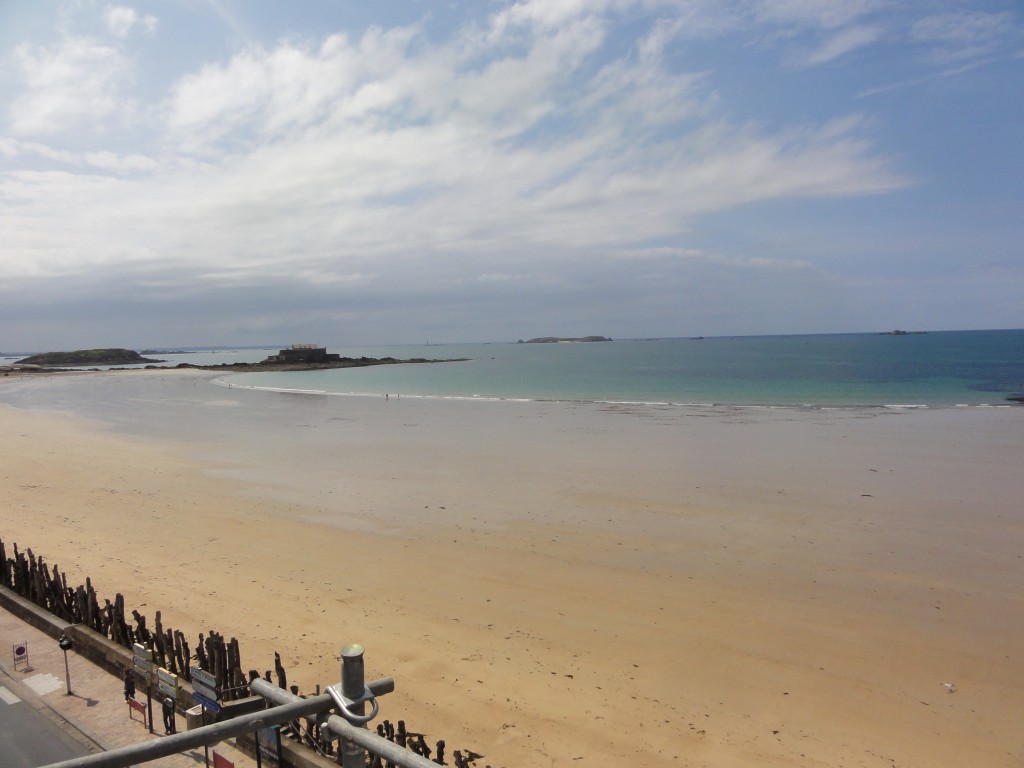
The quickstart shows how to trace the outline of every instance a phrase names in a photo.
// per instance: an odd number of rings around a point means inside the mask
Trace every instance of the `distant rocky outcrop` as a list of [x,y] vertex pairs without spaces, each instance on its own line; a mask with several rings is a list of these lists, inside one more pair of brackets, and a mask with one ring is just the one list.
[[48,367],[71,366],[122,365],[157,363],[164,361],[144,357],[134,350],[119,348],[104,348],[72,351],[68,352],[51,352],[33,355],[17,361],[14,365],[34,365]]
[[272,356],[258,363],[233,362],[214,365],[197,365],[189,363],[179,363],[174,368],[236,372],[240,373],[253,372],[265,372],[298,371],[361,367],[381,365],[453,362],[465,362],[468,358],[438,359],[415,358],[407,359],[362,357],[358,358],[342,357],[338,355],[329,355],[327,360],[319,361],[294,360],[280,359],[280,356]]
[[525,341],[519,339],[518,343],[548,343],[571,342],[603,342],[612,341],[611,338],[603,336],[587,336],[583,337],[539,337],[530,339]]

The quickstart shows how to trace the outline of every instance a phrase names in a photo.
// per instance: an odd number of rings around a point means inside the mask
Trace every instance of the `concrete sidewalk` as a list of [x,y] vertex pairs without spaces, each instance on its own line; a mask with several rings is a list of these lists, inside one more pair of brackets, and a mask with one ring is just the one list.
[[[5,610],[0,609],[0,685],[51,718],[91,752],[99,752],[163,737],[162,717],[159,702],[154,700],[154,734],[150,733],[139,712],[133,712],[125,702],[122,681],[71,651],[67,654],[72,695],[67,694],[64,655],[54,640]],[[204,750],[200,748],[144,764],[160,768],[196,768],[205,764]],[[256,762],[227,743],[209,749],[211,767],[215,751],[239,768],[251,768]],[[23,645],[27,648],[27,662],[19,661],[15,670],[15,647]],[[187,724],[180,713],[177,717],[177,728],[182,731]],[[138,691],[135,697],[146,703],[145,691]]]

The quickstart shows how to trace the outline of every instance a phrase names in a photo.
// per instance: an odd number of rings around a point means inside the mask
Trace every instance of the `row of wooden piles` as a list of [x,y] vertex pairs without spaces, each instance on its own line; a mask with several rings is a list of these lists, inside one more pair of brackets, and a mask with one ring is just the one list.
[[[13,557],[8,557],[5,543],[0,538],[0,585],[8,588],[70,624],[83,624],[127,649],[137,643],[152,650],[155,664],[190,682],[190,663],[194,658],[197,666],[215,677],[222,701],[232,701],[249,696],[249,683],[261,676],[257,670],[242,673],[239,643],[235,637],[226,642],[224,635],[211,630],[206,636],[200,632],[194,655],[183,631],[162,627],[161,611],[156,611],[153,630],[147,629],[147,618],[136,610],[131,611],[131,623],[126,619],[124,595],[117,593],[113,602],[106,598],[101,608],[90,578],[74,588],[69,587],[66,575],[55,565],[49,566],[29,549],[22,551],[13,543]],[[386,720],[377,726],[378,734],[440,765],[454,765],[458,768],[472,768],[472,764],[482,756],[474,752],[453,750],[451,764],[447,760],[444,740],[438,740],[433,751],[428,745],[423,734],[406,731],[404,721],[398,721],[398,729]],[[330,741],[321,741],[318,734],[303,733],[300,724],[295,723],[289,735],[326,754],[331,754],[333,747]],[[287,675],[279,654],[275,653],[273,674],[279,687],[288,690]],[[388,762],[368,755],[368,768],[387,768]],[[264,680],[273,682],[271,670],[263,673]],[[298,686],[291,686],[292,693],[298,695]]]
[[[137,643],[151,649],[156,664],[187,681],[191,681],[190,662],[194,659],[197,666],[215,677],[224,702],[249,696],[248,683],[260,674],[252,669],[247,676],[242,671],[239,643],[236,638],[227,639],[221,634],[211,630],[206,636],[200,632],[194,655],[184,632],[162,626],[161,611],[156,611],[154,628],[149,630],[145,616],[135,610],[131,610],[131,622],[127,620],[124,596],[118,592],[113,602],[106,598],[101,608],[90,578],[74,588],[68,586],[67,578],[54,563],[52,567],[30,550],[20,551],[16,542],[12,545],[14,557],[8,557],[6,544],[0,539],[0,584],[43,608],[70,624],[80,624],[90,628],[125,648],[130,648]],[[284,669],[278,657],[276,668],[279,683],[284,688]],[[271,679],[269,670],[265,679]]]

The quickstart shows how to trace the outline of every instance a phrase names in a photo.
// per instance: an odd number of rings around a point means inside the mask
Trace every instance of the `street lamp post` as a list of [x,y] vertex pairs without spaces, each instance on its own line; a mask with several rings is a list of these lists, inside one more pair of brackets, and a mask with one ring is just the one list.
[[73,642],[63,632],[58,639],[59,646],[64,653],[65,668],[66,676],[67,695],[71,695],[70,676],[69,665],[67,653],[73,648]]

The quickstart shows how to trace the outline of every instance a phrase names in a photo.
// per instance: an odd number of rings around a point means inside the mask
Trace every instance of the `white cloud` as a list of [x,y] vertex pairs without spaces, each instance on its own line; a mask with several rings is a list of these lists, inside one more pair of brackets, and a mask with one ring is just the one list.
[[406,50],[413,33],[410,29],[385,32],[373,27],[353,46],[344,35],[330,36],[316,49],[286,42],[269,51],[249,47],[223,65],[208,65],[196,73],[184,76],[173,88],[167,124],[191,147],[215,143],[233,133],[265,139],[323,123],[327,119],[344,122],[357,121],[385,111],[402,99],[417,95],[395,88],[401,84],[400,76],[416,73],[415,65],[406,59]]
[[198,74],[185,76],[175,87],[168,123],[172,129],[184,132],[193,131],[213,142],[251,120],[266,98],[268,91],[267,73],[264,60],[255,52],[246,52],[233,58],[227,66],[207,66]]
[[103,12],[104,19],[109,32],[119,38],[127,38],[134,29],[138,28],[147,33],[153,32],[159,23],[157,17],[147,14],[143,15],[138,13],[134,8],[123,6],[107,5]]
[[587,19],[532,38],[529,47],[478,63],[479,52],[463,39],[449,47],[428,47],[413,27],[384,31],[372,27],[355,43],[340,35],[329,38],[317,48],[284,42],[270,52],[249,48],[222,65],[211,65],[181,80],[174,89],[167,122],[188,146],[197,148],[233,135],[268,140],[328,126],[338,130],[360,124],[380,130],[428,121],[471,122],[509,136],[530,127],[555,107],[550,100],[586,57],[603,43],[602,31]]
[[161,167],[159,163],[151,158],[137,154],[120,155],[108,151],[86,152],[83,158],[84,164],[92,167],[109,171],[115,173],[136,173],[140,172],[149,173],[159,170]]
[[609,6],[615,4],[609,0],[522,0],[495,14],[491,22],[491,40],[498,39],[513,29],[525,26],[539,30],[548,30],[557,29],[568,23],[573,22],[582,16],[599,15]]
[[[62,158],[89,172],[10,176],[5,189],[16,202],[0,234],[24,245],[25,268],[39,274],[100,263],[172,259],[179,263],[218,262],[223,275],[250,268],[266,275],[373,275],[378,261],[404,254],[460,254],[486,275],[506,274],[493,261],[538,249],[625,248],[637,243],[681,236],[699,216],[762,200],[877,193],[907,184],[862,136],[866,126],[853,119],[776,135],[723,118],[701,74],[671,71],[664,58],[684,29],[680,20],[655,20],[628,50],[607,58],[608,28],[588,4],[568,2],[555,6],[522,3],[511,8],[535,25],[513,45],[481,50],[478,35],[456,35],[447,45],[428,42],[419,28],[370,29],[357,39],[335,34],[317,44],[294,40],[266,49],[250,46],[225,61],[183,76],[173,87],[166,108],[165,159],[98,148]],[[82,53],[68,47],[34,54],[43,67],[67,59],[66,75],[34,83],[38,94],[50,87],[62,92],[85,61],[97,59],[112,69],[118,53],[93,46]],[[115,78],[112,73],[89,90],[94,109],[112,110]],[[40,212],[49,206],[69,213],[62,232],[42,231]],[[507,23],[500,13],[491,20],[494,30]],[[85,103],[64,110],[81,116]]]
[[120,104],[118,90],[126,74],[126,63],[120,52],[114,48],[85,38],[68,38],[48,48],[23,43],[14,50],[14,58],[25,85],[25,92],[13,100],[9,108],[9,118],[12,132],[19,135],[51,135],[69,131],[83,121],[96,122],[118,111]]

